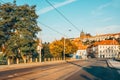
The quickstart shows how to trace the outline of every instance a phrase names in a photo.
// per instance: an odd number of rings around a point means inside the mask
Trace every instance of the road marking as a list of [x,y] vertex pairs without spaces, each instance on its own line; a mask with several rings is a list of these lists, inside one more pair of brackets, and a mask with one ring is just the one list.
[[13,74],[16,76],[17,74],[18,73]]
[[8,77],[13,77],[17,76],[17,73],[16,73],[12,75],[8,75]]
[[118,70],[117,71],[120,75],[120,70]]
[[8,75],[8,77],[14,77],[14,75]]

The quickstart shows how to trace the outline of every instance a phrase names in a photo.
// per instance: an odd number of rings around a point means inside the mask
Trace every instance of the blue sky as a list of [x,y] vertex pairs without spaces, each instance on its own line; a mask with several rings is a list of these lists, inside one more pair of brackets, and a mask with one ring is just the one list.
[[[79,37],[79,35],[82,30],[87,33],[91,33],[93,35],[99,34],[114,33],[120,32],[120,0],[49,0],[54,6],[68,18],[79,30],[77,30],[69,23],[57,12],[45,1],[47,0],[17,0],[17,4],[20,5],[27,4],[32,5],[36,5],[36,12],[39,16],[38,21],[39,21],[53,28],[59,32],[63,33],[64,34],[68,36],[66,37],[72,38]],[[53,41],[57,39],[62,39],[60,38],[65,36],[51,30],[43,25],[42,25],[38,23],[38,24],[42,30],[42,31],[39,37],[42,38],[43,42]],[[13,0],[2,0],[5,2],[13,2]]]

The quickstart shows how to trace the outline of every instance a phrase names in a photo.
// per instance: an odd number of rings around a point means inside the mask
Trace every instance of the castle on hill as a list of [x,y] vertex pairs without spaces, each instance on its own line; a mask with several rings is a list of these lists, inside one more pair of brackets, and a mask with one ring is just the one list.
[[79,37],[78,38],[74,38],[72,41],[75,43],[78,48],[77,52],[76,53],[77,56],[84,57],[84,58],[89,56],[101,58],[110,58],[117,57],[119,56],[120,58],[120,33],[117,33],[105,34],[93,36],[89,33],[82,32],[84,31],[82,30]]

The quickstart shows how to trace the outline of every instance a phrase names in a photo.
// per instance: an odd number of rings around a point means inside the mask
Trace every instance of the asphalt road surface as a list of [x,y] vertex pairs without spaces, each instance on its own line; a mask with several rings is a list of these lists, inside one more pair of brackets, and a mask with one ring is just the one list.
[[106,60],[95,60],[97,61],[93,61],[93,63],[90,61],[88,61],[92,63],[92,64],[86,67],[82,67],[82,69],[77,72],[66,79],[67,80],[120,80],[120,73],[118,71],[120,70],[115,69],[111,69],[108,64]]
[[106,60],[102,60],[90,59],[91,60],[83,61],[85,60],[71,61],[67,61],[63,63],[61,63],[49,64],[36,66],[24,68],[14,69],[4,70],[0,71],[0,80],[120,80],[120,74],[119,74],[117,69],[113,69],[109,68],[108,64],[107,64]]

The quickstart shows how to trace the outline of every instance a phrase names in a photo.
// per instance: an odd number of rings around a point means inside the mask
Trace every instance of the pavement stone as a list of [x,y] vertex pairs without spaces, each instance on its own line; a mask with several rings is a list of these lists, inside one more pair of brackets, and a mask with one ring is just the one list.
[[120,62],[119,61],[115,61],[115,60],[110,59],[108,60],[107,60],[110,67],[117,69],[120,69]]

